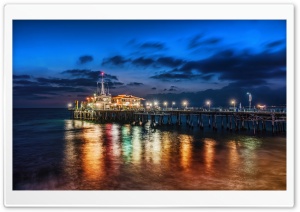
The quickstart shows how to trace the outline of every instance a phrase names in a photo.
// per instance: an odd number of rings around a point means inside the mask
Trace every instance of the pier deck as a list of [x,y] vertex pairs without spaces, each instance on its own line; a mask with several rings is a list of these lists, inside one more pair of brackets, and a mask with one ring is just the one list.
[[248,130],[252,129],[254,133],[258,131],[266,131],[267,129],[266,125],[268,124],[273,133],[276,132],[281,132],[285,131],[286,117],[286,112],[254,111],[212,111],[190,110],[175,110],[171,109],[159,110],[91,110],[69,109],[72,119],[93,120],[99,122],[110,122],[129,123],[133,125],[143,125],[150,121],[150,127],[158,127],[164,125],[175,125],[179,126],[183,124],[183,122],[190,128],[198,127],[202,129],[207,126],[215,130],[219,128],[230,130]]

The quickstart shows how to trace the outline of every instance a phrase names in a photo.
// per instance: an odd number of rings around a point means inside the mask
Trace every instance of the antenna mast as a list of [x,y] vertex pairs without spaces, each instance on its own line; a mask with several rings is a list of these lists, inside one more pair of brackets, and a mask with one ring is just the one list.
[[101,84],[101,91],[100,95],[105,95],[104,86],[104,79],[103,81],[104,72],[101,72],[102,79]]

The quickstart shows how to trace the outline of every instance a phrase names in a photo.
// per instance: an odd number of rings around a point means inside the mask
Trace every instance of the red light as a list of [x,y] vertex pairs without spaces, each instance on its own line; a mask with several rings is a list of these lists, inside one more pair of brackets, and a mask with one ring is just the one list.
[[102,77],[104,74],[104,72],[101,72]]

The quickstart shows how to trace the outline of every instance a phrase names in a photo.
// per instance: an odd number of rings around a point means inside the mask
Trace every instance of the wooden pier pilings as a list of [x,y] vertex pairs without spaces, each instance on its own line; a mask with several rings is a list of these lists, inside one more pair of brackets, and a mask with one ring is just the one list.
[[243,112],[223,111],[209,111],[187,110],[162,110],[150,111],[142,110],[144,111],[132,110],[89,110],[69,109],[72,118],[75,119],[88,120],[95,121],[100,123],[111,122],[126,123],[134,125],[144,125],[150,120],[150,127],[158,127],[164,125],[169,125],[182,126],[182,119],[188,128],[193,129],[197,127],[202,130],[206,127],[210,128],[214,131],[222,130],[233,131],[238,131],[253,130],[254,134],[267,130],[267,122],[269,127],[268,127],[273,133],[278,132],[285,132],[286,123],[286,113],[261,111],[252,112],[250,111]]

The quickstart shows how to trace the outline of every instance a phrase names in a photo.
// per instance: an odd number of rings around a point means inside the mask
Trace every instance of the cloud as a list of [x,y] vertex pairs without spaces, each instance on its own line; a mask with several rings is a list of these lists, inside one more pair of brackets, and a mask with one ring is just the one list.
[[203,80],[209,80],[215,75],[211,74],[197,74],[190,72],[184,72],[178,69],[173,69],[173,70],[163,73],[152,76],[149,78],[157,79],[163,81],[173,81],[178,82],[183,80],[187,81],[188,79],[189,81],[202,79]]
[[184,79],[191,80],[191,75],[189,74],[180,74],[172,73],[168,72],[170,73],[164,73],[152,76],[150,78],[163,80],[164,81],[168,81],[176,79]]
[[79,86],[88,86],[86,87],[92,86],[96,86],[96,82],[94,80],[94,82],[89,79],[85,78],[68,79],[60,78],[46,78],[40,77],[35,79],[40,83],[47,85],[50,85],[54,87],[59,86],[68,86],[72,87]]
[[79,59],[79,64],[85,64],[89,62],[92,62],[93,60],[93,56],[89,55],[82,55],[84,56],[80,56]]
[[150,88],[153,90],[154,90],[158,89],[155,87]]
[[108,81],[110,82],[106,82],[105,85],[106,86],[110,89],[115,89],[120,86],[124,85],[124,83],[120,82],[114,82]]
[[72,70],[67,70],[60,73],[64,74],[69,75],[73,77],[86,77],[91,79],[95,79],[99,77],[100,76],[100,72],[98,71],[93,71],[85,69],[70,69]]
[[140,46],[141,49],[155,49],[160,50],[165,49],[165,44],[164,44],[160,42],[144,42],[146,43],[142,43]]
[[139,86],[143,85],[143,83],[135,82],[131,82],[126,85],[131,86]]
[[[163,81],[186,81],[197,80],[210,81],[213,79],[218,79],[219,81],[238,82],[242,81],[242,82],[246,83],[246,81],[257,82],[267,82],[272,79],[286,79],[286,49],[282,49],[274,52],[267,52],[267,51],[254,54],[244,51],[237,52],[232,49],[226,49],[228,50],[223,50],[216,53],[210,57],[200,60],[187,61],[180,66],[171,70],[160,73],[150,77],[151,78]],[[261,79],[263,81],[257,81],[257,79]]]
[[[54,102],[60,105],[59,101],[65,101],[62,96],[70,96],[70,93],[75,93],[83,96],[76,96],[81,97],[91,94],[95,91],[97,86],[96,82],[98,79],[99,71],[82,70],[78,69],[74,69],[72,70],[67,70],[61,73],[69,76],[70,74],[71,78],[45,77],[31,77],[31,81],[24,79],[19,79],[20,77],[14,80],[14,85],[13,89],[14,97],[14,104],[18,105],[21,103],[17,97],[22,97],[24,100],[24,104],[22,103],[23,107],[26,101],[29,105],[28,101],[41,100],[49,100],[49,104],[55,106]],[[108,82],[106,82],[106,87],[113,89],[123,85],[123,83],[117,81],[117,77],[112,75],[107,74],[105,77]],[[44,101],[40,103],[46,106]],[[74,100],[73,95],[69,98]]]
[[188,45],[188,49],[193,49],[198,47],[201,46],[214,45],[220,43],[222,39],[214,37],[208,38],[204,38],[204,34],[199,34],[197,35],[196,35],[190,39]]
[[14,80],[13,83],[13,85],[19,84],[20,85],[35,85],[38,83],[36,82],[25,80]]
[[271,42],[270,42],[266,44],[265,45],[266,48],[272,48],[280,46],[285,43],[285,40],[281,39],[283,40],[279,40]]
[[118,66],[122,67],[126,62],[126,64],[138,67],[142,67],[146,68],[150,66],[155,66],[160,67],[162,66],[174,68],[180,66],[186,62],[186,61],[181,59],[175,58],[169,56],[155,57],[146,57],[130,58],[126,58],[122,56],[117,55],[110,58],[106,59],[105,59],[102,65],[111,65]]
[[117,55],[109,58],[107,58],[103,59],[102,65],[107,65],[122,66],[126,63],[130,61],[129,59],[125,59],[123,56]]
[[171,67],[171,68],[179,66],[183,64],[184,62],[184,60],[178,59],[176,59],[172,57],[161,57],[157,59],[157,63],[164,66]]
[[23,96],[24,98],[28,96],[41,95],[53,95],[58,96],[66,92],[76,92],[74,93],[81,92],[86,92],[90,91],[84,88],[72,87],[64,86],[56,87],[49,85],[33,85],[31,86],[15,86],[13,87],[14,97],[17,96]]
[[226,88],[238,88],[236,89],[244,88],[248,88],[248,89],[259,86],[264,86],[268,85],[268,82],[266,80],[260,79],[249,79],[251,80],[239,81],[233,82],[228,84],[228,86],[223,87]]
[[171,86],[168,90],[169,91],[177,91],[178,89],[179,88],[175,86]]
[[32,77],[29,75],[13,75],[13,79],[15,80],[16,79],[29,79]]
[[194,48],[198,46],[199,40],[203,38],[203,34],[200,34],[196,35],[190,39],[189,43],[188,44],[188,48],[190,49]]
[[[73,77],[79,77],[88,78],[94,80],[98,80],[100,77],[100,71],[93,71],[85,69],[74,69],[70,70],[67,70],[60,73],[69,75]],[[118,81],[118,80],[117,76],[112,75],[108,74],[105,73],[104,76],[105,79],[114,80]]]
[[286,66],[286,53],[285,48],[281,50],[276,52],[268,53],[270,52],[264,52],[256,54],[248,55],[250,54],[239,54],[231,50],[223,51],[216,54],[209,58],[203,60],[187,62],[184,66],[178,70],[184,73],[191,73],[194,71],[205,74],[216,74],[221,75],[219,79],[226,80],[246,80],[259,78],[266,79],[274,78],[274,74],[278,75],[278,70],[282,70],[283,74]]
[[138,58],[133,60],[132,63],[137,66],[144,66],[146,67],[151,65],[154,64],[155,61],[151,58],[148,58],[140,57]]
[[[97,84],[96,81],[91,81],[90,79],[84,78],[67,79],[59,78],[45,78],[39,77],[41,78],[36,78],[37,81],[42,84],[51,86],[56,87],[61,87],[65,86],[70,87],[80,87],[91,88],[96,88]],[[116,81],[107,81],[104,83],[110,87],[108,88],[114,88],[117,86],[124,85],[124,83]]]
[[204,80],[210,80],[216,75],[212,74],[204,74],[200,76],[202,77],[201,78]]

